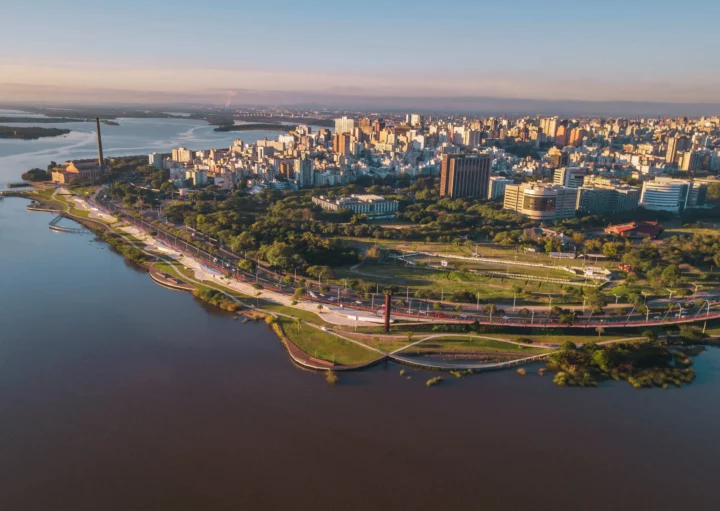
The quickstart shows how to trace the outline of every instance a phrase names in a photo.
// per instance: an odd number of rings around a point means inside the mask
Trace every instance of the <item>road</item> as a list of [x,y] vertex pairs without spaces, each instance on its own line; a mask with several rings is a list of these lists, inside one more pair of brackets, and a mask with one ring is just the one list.
[[[155,237],[174,249],[231,278],[245,294],[255,295],[256,291],[252,284],[260,284],[264,288],[262,294],[291,307],[292,297],[297,285],[292,277],[274,272],[258,265],[254,272],[243,271],[236,264],[244,258],[218,242],[203,235],[196,235],[196,239],[201,239],[207,250],[189,243],[151,224],[144,219],[126,215],[117,207],[105,204],[144,232],[156,231]],[[530,311],[530,317],[519,315],[520,306],[514,313],[510,304],[502,304],[496,307],[505,311],[504,316],[496,313],[493,318],[470,304],[452,304],[444,303],[442,311],[435,310],[437,301],[411,298],[408,304],[398,305],[402,297],[401,293],[395,297],[393,319],[413,318],[417,320],[463,323],[478,322],[485,325],[506,326],[561,327],[570,325],[559,323],[558,319],[549,316],[550,306],[522,306]],[[354,310],[366,311],[380,316],[385,314],[380,305],[384,300],[384,296],[376,292],[368,299],[343,286],[325,284],[318,281],[307,281],[305,290],[307,294],[301,303],[303,308],[309,303],[331,307],[339,307],[349,314]],[[591,315],[575,319],[571,326],[578,328],[617,327],[642,327],[685,323],[720,318],[719,304],[714,301],[711,312],[694,311],[686,316],[677,317],[667,313],[661,316],[653,312],[658,317],[652,320],[639,313],[630,316],[600,317]],[[449,312],[447,306],[459,306],[460,310]],[[611,304],[610,309],[630,306]],[[564,308],[581,309],[580,305],[571,305]],[[283,284],[283,278],[289,278],[291,283]],[[213,255],[208,250],[215,250]]]

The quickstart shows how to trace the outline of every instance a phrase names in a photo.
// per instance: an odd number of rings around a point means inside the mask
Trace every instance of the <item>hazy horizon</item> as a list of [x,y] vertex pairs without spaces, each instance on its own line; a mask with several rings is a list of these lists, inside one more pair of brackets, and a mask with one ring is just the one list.
[[[508,111],[586,115],[720,115],[720,71],[712,64],[715,60],[715,20],[720,19],[720,3],[703,0],[691,0],[680,5],[666,0],[606,1],[601,8],[565,0],[542,3],[519,0],[511,8],[492,2],[458,0],[450,7],[425,0],[366,1],[356,5],[336,4],[331,8],[285,0],[268,3],[209,0],[200,4],[184,0],[146,3],[135,0],[117,4],[76,0],[72,7],[47,0],[31,0],[2,7],[6,21],[0,34],[0,44],[13,50],[0,56],[0,100],[6,104],[117,103],[150,104],[185,103],[300,106],[311,105],[340,108],[410,108],[443,111]],[[677,26],[692,27],[692,33],[677,33]]]

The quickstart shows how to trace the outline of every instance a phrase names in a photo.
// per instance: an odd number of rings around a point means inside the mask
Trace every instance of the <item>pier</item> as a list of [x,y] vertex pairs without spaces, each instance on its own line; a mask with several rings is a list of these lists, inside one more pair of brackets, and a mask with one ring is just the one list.
[[61,213],[50,222],[49,225],[50,230],[52,230],[56,232],[73,233],[79,234],[84,233],[89,231],[83,227],[78,228],[61,226],[57,225],[63,218],[67,218],[66,213]]

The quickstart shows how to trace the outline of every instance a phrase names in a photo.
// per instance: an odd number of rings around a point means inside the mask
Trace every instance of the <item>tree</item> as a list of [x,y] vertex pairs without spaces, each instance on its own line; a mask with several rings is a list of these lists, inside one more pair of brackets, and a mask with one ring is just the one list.
[[587,303],[593,312],[594,313],[598,314],[602,312],[605,305],[605,298],[603,294],[595,288],[585,290],[585,296],[587,299]]
[[603,371],[608,371],[611,360],[610,353],[606,350],[602,349],[598,349],[592,353],[592,363]]
[[560,315],[559,320],[559,322],[563,324],[570,325],[574,322],[575,318],[575,317],[574,313],[570,312],[564,312]]
[[243,270],[249,272],[253,271],[255,269],[255,265],[253,261],[247,260],[242,260],[237,263],[238,267]]
[[597,326],[595,330],[598,333],[599,339],[605,331],[604,327],[601,326]]
[[522,308],[521,310],[520,308],[519,314],[522,316],[528,316],[532,313],[531,312],[528,308]]
[[438,302],[434,302],[433,305],[433,309],[436,310],[441,310],[443,305]]
[[254,250],[256,247],[256,239],[251,233],[246,231],[235,237],[231,240],[230,244],[230,248],[235,252],[240,252],[248,250]]
[[677,265],[671,264],[663,270],[662,274],[662,278],[665,283],[670,287],[675,287],[678,283],[681,277],[681,273]]
[[296,329],[296,331],[300,331],[302,327],[302,322],[300,318],[295,318],[293,321],[293,325]]
[[497,312],[497,308],[495,304],[489,303],[490,304],[486,304],[483,308],[484,312],[488,313],[489,314],[493,314]]
[[680,335],[683,340],[687,342],[698,342],[708,337],[707,334],[703,333],[701,329],[695,326],[683,325],[680,329]]
[[566,353],[571,352],[573,352],[577,350],[577,345],[571,341],[567,340],[561,343],[560,348],[561,351]]
[[649,342],[655,343],[658,339],[658,337],[655,331],[649,329],[647,330],[642,332],[642,336],[646,338]]

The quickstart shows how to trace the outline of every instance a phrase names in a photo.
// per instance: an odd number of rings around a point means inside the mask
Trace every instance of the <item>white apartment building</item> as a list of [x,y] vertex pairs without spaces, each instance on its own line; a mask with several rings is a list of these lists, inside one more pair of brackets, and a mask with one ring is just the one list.
[[707,184],[691,180],[675,179],[667,177],[658,177],[651,181],[646,181],[643,186],[640,202],[640,206],[650,210],[665,211],[678,213],[687,208],[692,208],[701,206],[705,203],[705,199],[707,188]]

